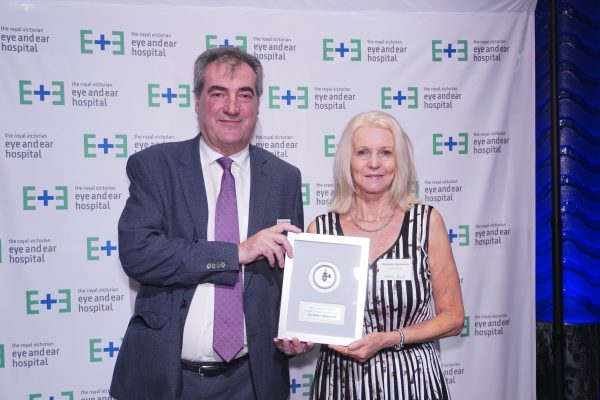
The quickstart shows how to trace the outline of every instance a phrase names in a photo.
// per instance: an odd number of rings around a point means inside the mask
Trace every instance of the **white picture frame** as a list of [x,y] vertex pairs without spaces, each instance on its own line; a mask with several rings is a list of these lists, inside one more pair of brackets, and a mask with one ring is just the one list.
[[284,272],[278,331],[278,338],[291,338],[296,337],[302,341],[327,344],[347,345],[362,337],[368,273],[369,238],[301,233],[288,233],[288,239],[293,249],[293,258],[286,258]]

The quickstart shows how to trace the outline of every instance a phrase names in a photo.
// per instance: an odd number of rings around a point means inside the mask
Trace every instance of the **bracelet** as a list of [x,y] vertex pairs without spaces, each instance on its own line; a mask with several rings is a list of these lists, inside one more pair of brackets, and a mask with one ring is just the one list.
[[401,350],[404,346],[404,334],[402,330],[403,329],[395,329],[394,331],[398,332],[400,336],[400,342],[397,344],[393,346],[393,349],[397,351]]

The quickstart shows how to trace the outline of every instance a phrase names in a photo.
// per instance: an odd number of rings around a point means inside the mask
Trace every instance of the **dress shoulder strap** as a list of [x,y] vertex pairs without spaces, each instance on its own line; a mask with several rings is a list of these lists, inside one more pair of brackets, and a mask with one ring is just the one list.
[[339,220],[339,214],[332,212],[328,212],[328,213],[320,215],[315,219],[316,223],[316,230],[318,234],[323,234],[336,235],[338,234]]

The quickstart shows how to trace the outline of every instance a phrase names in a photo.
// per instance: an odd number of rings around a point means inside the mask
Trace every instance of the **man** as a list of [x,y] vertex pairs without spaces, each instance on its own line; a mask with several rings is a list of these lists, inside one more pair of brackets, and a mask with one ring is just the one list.
[[[220,48],[206,51],[196,60],[194,71],[195,110],[198,116],[200,134],[191,140],[154,146],[129,157],[126,171],[130,180],[130,195],[119,221],[120,260],[127,275],[140,283],[134,312],[123,340],[114,371],[110,394],[118,400],[217,399],[286,399],[289,395],[288,357],[311,350],[313,343],[276,339],[284,256],[294,256],[284,232],[300,232],[303,225],[303,207],[300,188],[301,178],[298,169],[263,150],[249,144],[257,121],[263,76],[260,61],[236,48]],[[237,347],[232,351],[217,350],[217,345],[228,336],[237,336]],[[236,300],[221,301],[218,293],[233,293],[239,288],[239,308]],[[223,319],[240,314],[238,322],[229,321],[225,333],[217,329]],[[231,305],[234,311],[219,311]]]

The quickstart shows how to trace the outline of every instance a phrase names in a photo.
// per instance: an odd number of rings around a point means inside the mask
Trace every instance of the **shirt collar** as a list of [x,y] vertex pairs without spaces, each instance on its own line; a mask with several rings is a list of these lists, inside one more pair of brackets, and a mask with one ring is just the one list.
[[[217,159],[218,159],[224,156],[209,146],[204,140],[202,136],[200,138],[200,152],[201,160],[203,160],[203,164],[208,165],[215,163]],[[250,167],[249,152],[249,145],[245,145],[247,146],[239,152],[229,156],[238,167],[244,172],[248,172]]]

